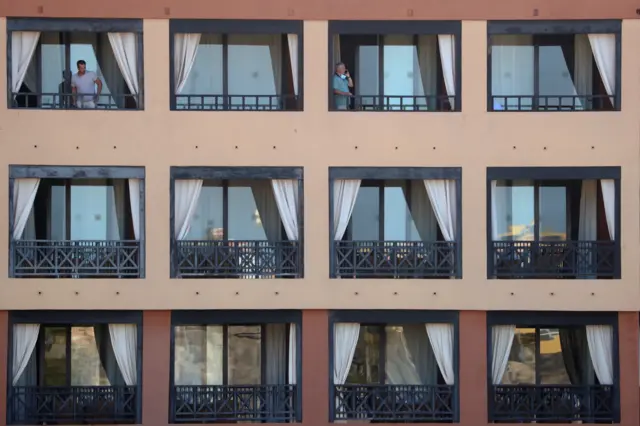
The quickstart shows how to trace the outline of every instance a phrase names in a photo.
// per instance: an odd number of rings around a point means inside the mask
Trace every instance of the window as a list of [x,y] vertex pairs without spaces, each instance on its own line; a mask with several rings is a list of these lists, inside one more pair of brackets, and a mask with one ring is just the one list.
[[204,168],[174,167],[172,171],[172,208],[174,212],[172,227],[174,250],[173,275],[182,278],[297,278],[302,276],[301,238],[302,234],[302,170],[295,168],[241,168]]
[[138,385],[141,375],[140,360],[138,329],[141,317],[138,312],[118,313],[107,311],[81,318],[77,313],[66,311],[51,313],[25,311],[11,314],[14,347],[12,360],[13,384],[9,393],[9,424],[38,424],[139,423],[140,394]]
[[[619,223],[619,168],[526,168],[512,169],[490,168],[489,172],[490,246],[492,255],[490,276],[494,278],[578,278],[587,279],[619,277],[619,228],[614,224]],[[511,176],[515,179],[503,179]]]
[[620,84],[620,39],[621,21],[567,21],[505,22],[489,21],[489,44],[490,94],[488,107],[490,111],[603,111],[620,110],[620,97],[617,89]]
[[94,277],[137,278],[143,276],[143,257],[142,253],[144,205],[144,170],[140,168],[116,167],[110,168],[92,167],[80,168],[64,167],[10,166],[11,218],[11,277],[87,278]]
[[331,228],[335,235],[332,250],[332,276],[343,278],[401,278],[456,277],[460,274],[459,232],[461,228],[460,201],[460,169],[452,168],[330,168],[332,207]]
[[[282,422],[298,420],[297,403],[299,399],[299,390],[296,385],[300,369],[298,358],[300,337],[299,333],[300,313],[291,311],[265,312],[225,311],[200,313],[192,311],[186,312],[173,312],[173,366],[171,407],[171,421],[176,423],[193,422],[205,423],[242,421],[257,422]],[[192,404],[198,404],[199,410],[194,413]],[[204,318],[209,322],[198,324]]]
[[172,39],[171,43],[172,67],[172,109],[183,110],[206,110],[263,111],[302,110],[302,21],[246,21],[224,20],[170,20]]
[[489,365],[492,379],[490,401],[490,421],[505,422],[531,422],[535,421],[558,422],[580,421],[586,423],[616,422],[617,375],[617,315],[604,313],[583,313],[579,314],[553,313],[518,313],[501,312],[488,314],[491,341]]
[[8,55],[11,65],[12,72],[9,76],[9,104],[10,108],[81,109],[143,109],[142,84],[143,75],[142,20],[27,19],[9,19],[7,25],[10,42]]
[[460,22],[445,22],[398,21],[394,22],[370,21],[353,22],[345,21],[330,21],[329,26],[331,40],[330,51],[330,110],[371,111],[459,111],[460,64]]
[[456,409],[457,393],[455,385],[457,373],[456,314],[448,312],[433,313],[421,312],[375,311],[366,313],[355,311],[335,311],[331,315],[333,328],[332,349],[334,355],[332,361],[333,378],[332,395],[332,421],[363,419],[373,422],[455,422],[457,416]]

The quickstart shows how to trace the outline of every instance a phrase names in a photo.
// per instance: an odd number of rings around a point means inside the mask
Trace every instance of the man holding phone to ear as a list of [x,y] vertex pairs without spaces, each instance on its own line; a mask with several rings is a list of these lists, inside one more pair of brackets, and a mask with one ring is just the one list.
[[353,95],[351,94],[350,90],[354,85],[350,75],[343,62],[336,63],[335,72],[333,79],[333,87],[335,106],[336,110],[347,110],[349,105],[350,99]]

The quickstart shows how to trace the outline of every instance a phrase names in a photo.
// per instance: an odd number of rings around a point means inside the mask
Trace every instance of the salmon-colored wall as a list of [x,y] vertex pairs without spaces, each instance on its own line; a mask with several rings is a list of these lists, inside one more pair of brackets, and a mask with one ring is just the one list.
[[[146,280],[8,279],[7,262],[0,262],[0,309],[278,309],[333,309],[352,308],[492,310],[496,309],[640,311],[640,247],[639,208],[640,48],[640,20],[623,20],[622,49],[622,112],[532,113],[486,113],[486,21],[462,22],[462,113],[327,113],[328,21],[304,21],[304,112],[169,112],[169,20],[144,20],[145,112],[8,110],[5,101],[0,102],[0,162],[6,172],[0,174],[0,225],[0,241],[8,241],[8,164],[86,165],[133,165],[146,167]],[[622,166],[622,280],[486,280],[486,168],[490,166]],[[296,280],[227,280],[221,279],[173,280],[169,278],[169,170],[171,165],[230,166],[300,166],[304,168],[305,208],[305,279]],[[328,169],[332,166],[455,166],[462,167],[463,279],[405,280],[379,279],[329,280]],[[0,93],[6,93],[6,20],[0,18]],[[8,244],[0,244],[0,259],[8,259]]]

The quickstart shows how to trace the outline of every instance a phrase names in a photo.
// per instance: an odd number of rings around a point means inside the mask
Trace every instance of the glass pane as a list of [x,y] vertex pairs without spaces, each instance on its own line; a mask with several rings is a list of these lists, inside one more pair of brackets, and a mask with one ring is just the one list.
[[183,95],[209,95],[209,97],[192,97],[188,98],[182,97],[177,98],[178,109],[182,105],[204,105],[204,109],[211,109],[217,107],[222,108],[222,104],[223,100],[212,95],[223,95],[223,54],[222,35],[216,34],[202,34],[196,55],[195,61],[190,73],[180,94]]
[[384,95],[392,97],[385,100],[386,104],[392,107],[389,109],[405,109],[414,105],[414,100],[413,96],[416,95],[417,85],[421,84],[416,45],[414,45],[414,36],[410,35],[390,35],[384,37],[383,71],[384,85]]
[[237,106],[271,106],[275,107],[279,104],[277,98],[267,96],[280,94],[283,68],[282,53],[282,35],[277,34],[273,35],[228,35],[228,93],[232,96],[231,104]]
[[[576,95],[576,89],[574,85],[570,69],[575,68],[576,63],[576,59],[574,55],[576,45],[573,35],[556,35],[541,38],[543,44],[539,48],[539,93],[543,96],[547,95],[556,96],[571,96]],[[543,98],[539,100],[541,106],[548,106],[555,107],[564,106],[571,107],[575,104],[573,98],[566,98],[562,99],[556,98]],[[579,76],[584,79],[583,73]],[[590,56],[588,62],[590,66]]]
[[221,240],[223,237],[223,189],[220,183],[215,184],[206,184],[202,189],[190,226],[186,239],[189,240]]
[[567,196],[567,188],[563,186],[541,186],[539,189],[539,219],[540,223],[539,227],[540,237],[539,239],[543,241],[563,241],[567,240]]
[[256,385],[261,383],[261,341],[261,326],[228,326],[228,385]]
[[381,383],[380,364],[380,338],[381,328],[376,326],[361,326],[358,340],[354,356],[346,382],[348,384],[377,384]]
[[[267,236],[263,224],[263,219],[261,213],[258,209],[254,196],[254,192],[250,186],[230,186],[228,189],[228,240],[267,240]],[[270,204],[265,207],[274,214],[278,215],[276,204]],[[273,193],[266,194],[273,197]],[[279,221],[279,215],[276,219]]]
[[496,97],[493,101],[494,110],[511,109],[531,109],[534,92],[534,50],[532,36],[528,35],[500,35],[491,37],[491,85],[492,95]]
[[113,187],[107,185],[106,180],[92,180],[91,182],[85,181],[73,181],[71,187],[71,240],[119,240],[117,224],[110,227],[109,221],[117,221],[113,200]]
[[67,361],[66,357],[67,331],[66,327],[44,327],[44,368],[42,373],[45,386],[67,386]]
[[415,224],[412,219],[407,203],[403,186],[387,186],[384,189],[385,204],[384,209],[384,237],[385,241],[419,241],[420,239]]
[[[43,95],[41,102],[43,107],[50,108],[59,106],[62,101],[57,94],[65,92],[64,87],[66,60],[65,46],[62,42],[62,34],[57,32],[43,32],[40,37],[41,49],[41,59],[40,63],[41,71],[41,87]],[[26,86],[37,85],[30,82],[31,77],[28,75],[25,79]],[[37,87],[29,87],[33,92],[37,92]],[[33,81],[37,80],[37,73],[34,73]],[[70,78],[69,70],[67,70],[66,79]]]
[[536,384],[536,333],[534,328],[516,328],[514,339],[507,367],[504,375],[501,384]]
[[53,185],[51,188],[51,202],[50,206],[51,212],[50,216],[49,237],[52,240],[61,241],[66,239],[66,202],[65,198],[66,190],[65,186],[61,185]]
[[174,331],[174,384],[179,385],[218,385],[223,383],[223,326],[175,326]]
[[362,105],[367,106],[375,105],[378,103],[376,97],[379,93],[379,50],[377,45],[359,45],[357,48],[356,67],[357,71],[357,78],[355,82],[354,81],[356,94],[363,97],[360,101]]
[[[563,347],[561,342],[559,329],[553,328],[546,329],[540,329],[540,352],[538,372],[540,379],[540,384],[551,384],[566,385],[571,384],[565,365],[563,354]],[[578,369],[584,365],[577,365]],[[567,349],[571,352],[571,347]]]
[[380,239],[379,230],[379,193],[380,191],[378,187],[361,187],[359,189],[352,215],[351,224],[352,240],[357,241],[376,241]]
[[94,327],[71,327],[71,385],[76,386],[88,386],[109,385],[109,381],[102,365],[97,345],[94,331]]
[[534,223],[535,219],[534,198],[534,185],[533,181],[496,181],[493,191],[492,198],[492,230],[494,240],[503,240],[510,241],[514,240],[529,241],[534,239]]

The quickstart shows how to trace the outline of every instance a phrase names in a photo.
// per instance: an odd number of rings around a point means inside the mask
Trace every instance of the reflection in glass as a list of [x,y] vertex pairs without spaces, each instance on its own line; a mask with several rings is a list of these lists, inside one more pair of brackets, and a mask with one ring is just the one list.
[[110,384],[101,361],[95,334],[94,327],[71,327],[71,386],[95,386],[99,385],[106,386]]
[[223,326],[203,326],[189,325],[174,327],[174,384],[179,385],[217,385],[222,384],[223,360]]
[[67,336],[67,329],[64,327],[52,327],[48,326],[44,328],[44,362],[43,377],[45,386],[67,386],[67,363],[66,358]]
[[539,216],[540,240],[545,241],[563,241],[567,240],[568,229],[567,228],[567,187],[563,186],[541,186],[539,189]]
[[358,340],[354,356],[346,382],[346,384],[378,384],[382,383],[380,368],[380,342],[382,329],[378,326],[361,326]]
[[262,339],[260,326],[228,326],[228,384],[233,385],[257,385],[261,383],[261,345]]
[[[266,186],[255,183],[256,192],[253,186],[230,186],[228,189],[228,221],[229,225],[228,240],[267,240],[267,235],[265,231],[265,226],[269,226],[271,223],[264,223],[262,219],[267,219],[267,216],[277,223],[272,227],[278,235],[274,240],[278,240],[280,231],[280,221],[279,214],[273,193],[270,186]],[[259,212],[255,196],[263,196],[264,206],[267,211],[263,218]],[[259,185],[260,189],[256,189]]]
[[512,347],[507,367],[501,383],[504,384],[536,384],[536,330],[533,328],[516,328]]
[[565,359],[563,356],[563,346],[560,337],[560,330],[556,328],[545,328],[540,330],[540,353],[538,371],[539,379],[541,384],[550,384],[567,385],[571,384],[565,365]]
[[535,211],[534,208],[534,181],[496,181],[492,189],[492,222],[494,239],[508,241],[529,241],[535,239],[534,232]]
[[186,238],[188,240],[221,240],[223,237],[223,213],[224,209],[223,196],[223,189],[220,182],[211,181],[204,184],[201,191],[190,225],[189,231]]
[[[180,94],[185,95],[221,95],[224,93],[223,86],[223,52],[222,35],[216,34],[202,34],[195,58],[194,64],[188,76],[184,86]],[[201,105],[213,105],[217,102],[214,97],[204,98],[193,97],[191,98],[178,97],[177,102],[178,106],[182,104]],[[219,105],[222,100],[218,100]]]

